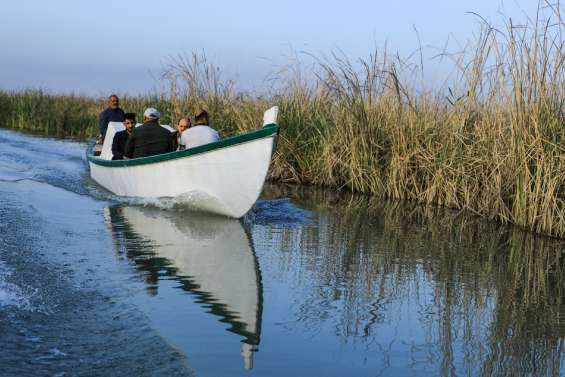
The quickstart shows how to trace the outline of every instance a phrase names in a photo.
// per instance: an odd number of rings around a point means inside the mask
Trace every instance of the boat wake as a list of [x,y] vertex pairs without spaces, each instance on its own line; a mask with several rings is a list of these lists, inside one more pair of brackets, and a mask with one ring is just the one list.
[[281,199],[258,200],[255,205],[246,217],[246,222],[261,224],[283,224],[286,226],[310,224],[314,215],[312,212],[298,207],[287,198],[279,198]]
[[171,198],[151,198],[129,197],[123,197],[112,195],[111,199],[117,202],[133,206],[152,207],[164,210],[177,211],[195,211],[218,212],[224,210],[224,206],[218,199],[203,192],[193,191]]
[[16,307],[22,309],[30,307],[30,300],[26,297],[21,288],[12,283],[6,281],[6,279],[10,274],[9,270],[0,262],[0,308],[9,307]]
[[37,293],[37,291],[32,289],[27,289],[18,285],[13,282],[9,281],[12,274],[10,269],[7,268],[0,260],[0,309],[7,309],[5,308],[17,309],[28,312],[36,312],[48,314],[50,311],[48,308],[36,305],[32,302],[34,297]]
[[88,195],[89,191],[84,181],[88,174],[85,170],[86,164],[84,157],[84,144],[72,141],[29,136],[6,130],[0,130],[0,182],[13,183],[28,180],[43,183],[82,195]]
[[[224,211],[223,205],[216,198],[201,192],[191,192],[172,198],[155,198],[121,197],[112,195],[111,199],[122,204],[139,207],[155,208],[168,211],[189,212],[206,212],[212,216],[221,216],[213,214]],[[312,222],[312,212],[295,206],[288,197],[279,199],[258,200],[254,206],[245,217],[246,223],[283,224],[287,226],[308,224]]]

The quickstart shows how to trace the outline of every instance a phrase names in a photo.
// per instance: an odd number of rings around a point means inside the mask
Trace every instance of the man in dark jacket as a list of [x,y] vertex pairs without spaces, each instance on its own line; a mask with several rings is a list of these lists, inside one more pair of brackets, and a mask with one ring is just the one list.
[[108,99],[108,107],[100,113],[99,118],[99,125],[98,123],[100,133],[99,140],[102,142],[105,136],[109,122],[113,121],[118,122],[124,122],[124,114],[123,110],[119,106],[119,99],[116,94],[111,94]]
[[127,140],[129,136],[133,131],[135,127],[136,122],[135,117],[135,113],[126,113],[124,116],[124,122],[125,130],[118,132],[114,135],[112,146],[112,153],[113,155],[112,160],[120,160],[124,159],[124,154]]
[[160,126],[159,122],[160,114],[155,108],[147,108],[144,113],[143,125],[136,127],[128,138],[124,155],[129,158],[145,157],[173,151],[173,142],[171,132]]

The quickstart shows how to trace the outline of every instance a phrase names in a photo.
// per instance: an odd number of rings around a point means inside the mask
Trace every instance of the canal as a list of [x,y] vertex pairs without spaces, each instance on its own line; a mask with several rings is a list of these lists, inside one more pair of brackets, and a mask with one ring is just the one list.
[[89,180],[84,143],[30,136],[0,129],[0,368],[1,376],[424,376],[564,376],[565,302],[564,241],[540,236],[460,212],[391,202],[329,190],[268,184],[253,210],[240,220],[189,212],[174,200],[124,200],[108,193]]

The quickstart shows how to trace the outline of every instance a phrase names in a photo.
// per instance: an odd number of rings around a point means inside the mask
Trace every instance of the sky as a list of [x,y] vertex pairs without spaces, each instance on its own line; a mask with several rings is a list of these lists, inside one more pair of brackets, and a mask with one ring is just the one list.
[[155,1],[143,0],[88,1],[84,0],[3,0],[0,5],[1,22],[0,29],[0,89],[17,90],[28,88],[43,89],[55,93],[71,93],[105,97],[110,91],[126,94],[152,94],[164,84],[158,79],[164,64],[180,54],[205,53],[208,59],[221,69],[223,79],[234,79],[238,88],[254,90],[264,85],[264,79],[297,59],[308,59],[305,53],[321,56],[340,51],[351,59],[366,58],[376,49],[386,48],[406,57],[417,50],[420,42],[424,48],[424,65],[433,70],[437,65],[432,58],[449,42],[449,49],[458,50],[479,31],[478,18],[467,12],[476,12],[495,25],[501,25],[509,17],[523,21],[527,15],[535,16],[538,0],[407,0],[403,1],[359,0],[326,1],[318,0],[287,0],[278,2],[265,0],[230,1],[168,0]]

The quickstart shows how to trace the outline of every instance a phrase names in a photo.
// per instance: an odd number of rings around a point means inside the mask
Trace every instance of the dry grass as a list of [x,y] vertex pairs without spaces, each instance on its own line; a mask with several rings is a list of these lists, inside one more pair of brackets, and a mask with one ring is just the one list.
[[[165,116],[165,122],[173,122],[204,107],[211,112],[216,126],[224,136],[258,127],[262,113],[269,105],[276,104],[280,107],[281,134],[270,177],[279,181],[318,185],[369,193],[373,195],[468,210],[485,217],[515,224],[539,233],[565,237],[565,171],[564,167],[565,115],[565,25],[560,4],[552,5],[543,1],[536,16],[520,26],[508,21],[505,30],[498,30],[483,22],[479,38],[461,54],[443,55],[452,59],[458,73],[448,86],[432,91],[417,90],[413,86],[412,65],[384,53],[376,52],[367,59],[355,63],[338,55],[317,62],[315,82],[305,83],[299,79],[281,81],[282,87],[267,95],[237,92],[232,82],[221,79],[218,69],[201,55],[181,55],[171,59],[163,71],[163,78],[170,86],[170,93],[160,97],[122,98],[123,108],[140,113],[147,104],[158,107]],[[6,116],[1,122],[4,127],[37,130],[49,134],[82,137],[95,135],[95,118],[105,101],[72,96],[51,96],[35,91],[20,93],[0,93],[0,108]]]

